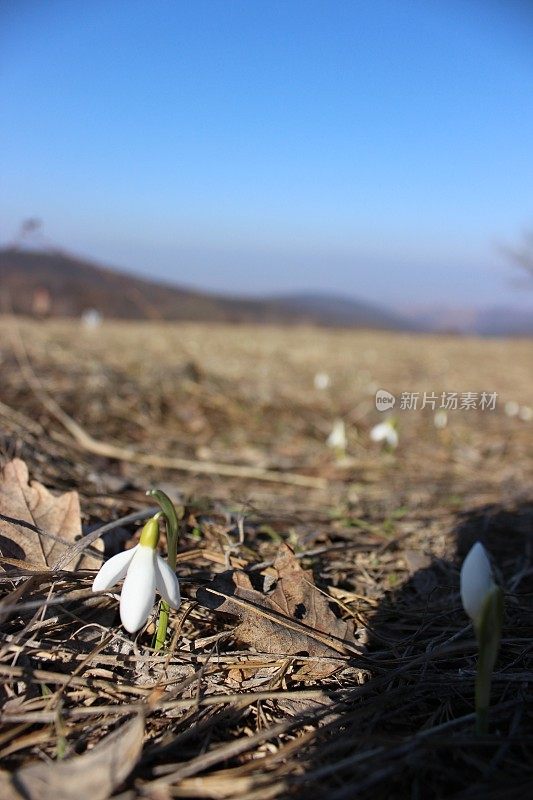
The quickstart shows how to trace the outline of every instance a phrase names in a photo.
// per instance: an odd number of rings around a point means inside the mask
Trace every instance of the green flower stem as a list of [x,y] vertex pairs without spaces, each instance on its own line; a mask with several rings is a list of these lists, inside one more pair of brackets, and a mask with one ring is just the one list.
[[165,643],[168,626],[170,609],[168,603],[165,601],[161,600],[160,604],[159,613],[156,636],[155,635],[154,649],[157,651],[163,647]]
[[[178,530],[179,524],[177,515],[173,504],[169,497],[161,490],[157,489],[147,490],[147,495],[154,497],[159,504],[165,517],[167,537],[167,558],[170,568],[175,572],[176,564]],[[160,604],[160,609],[154,645],[155,650],[160,650],[165,644],[168,627],[169,615],[170,607],[163,599]]]
[[[483,736],[488,734],[488,707],[482,707],[477,705],[477,699],[476,701],[476,713],[475,732],[477,736]],[[476,682],[476,693],[477,691],[477,680]]]
[[485,736],[488,732],[488,712],[490,704],[490,697],[492,674],[499,650],[503,619],[503,592],[498,586],[494,586],[486,597],[479,619],[479,623],[476,627],[476,632],[479,648],[479,652],[475,688],[476,720],[476,734]]

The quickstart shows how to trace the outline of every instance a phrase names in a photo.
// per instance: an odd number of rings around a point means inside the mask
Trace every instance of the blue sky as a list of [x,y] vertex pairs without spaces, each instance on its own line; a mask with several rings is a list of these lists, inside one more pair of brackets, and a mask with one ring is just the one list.
[[0,10],[0,95],[1,241],[11,240],[24,217],[40,216],[49,239],[74,251],[141,273],[226,292],[255,293],[315,289],[347,293],[398,306],[449,303],[464,305],[532,303],[533,293],[517,289],[513,280],[520,274],[500,253],[499,244],[519,244],[524,231],[533,226],[533,50],[533,5],[519,0],[432,0],[344,0],[267,0],[92,0],[87,4],[70,0],[3,0]]

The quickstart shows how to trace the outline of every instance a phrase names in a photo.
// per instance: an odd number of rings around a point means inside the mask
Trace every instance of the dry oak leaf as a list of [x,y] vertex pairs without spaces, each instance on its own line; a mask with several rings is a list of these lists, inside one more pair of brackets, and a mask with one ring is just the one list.
[[[36,481],[29,482],[28,466],[20,459],[12,459],[3,469],[0,474],[0,514],[34,525],[45,533],[40,533],[0,518],[0,553],[7,559],[16,559],[27,562],[34,566],[45,568],[52,566],[82,534],[79,497],[76,491],[72,491],[59,495],[54,495],[41,484]],[[101,560],[89,554],[81,554],[72,568],[94,569],[101,567]],[[52,534],[52,538],[43,534]]]
[[247,574],[241,570],[227,571],[216,576],[211,583],[197,591],[196,598],[199,603],[213,610],[238,617],[240,621],[234,632],[235,640],[254,647],[261,652],[274,653],[281,656],[306,654],[312,658],[304,664],[293,677],[299,680],[308,680],[327,677],[346,664],[346,656],[358,654],[352,623],[337,618],[331,609],[328,598],[315,587],[311,570],[304,571],[290,546],[281,544],[274,565],[277,575],[277,582],[274,590],[268,595],[254,589]]
[[107,800],[129,775],[137,762],[142,750],[144,735],[144,718],[138,715],[101,740],[93,749],[81,755],[77,755],[63,761],[49,762],[38,762],[17,770],[13,775],[0,770],[0,788],[2,800]]

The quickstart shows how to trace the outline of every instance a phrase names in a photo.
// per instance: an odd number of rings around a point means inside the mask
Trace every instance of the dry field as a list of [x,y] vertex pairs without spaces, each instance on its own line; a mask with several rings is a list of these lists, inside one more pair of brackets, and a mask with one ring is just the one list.
[[[327,792],[328,798],[527,798],[533,783],[532,625],[533,597],[533,403],[533,342],[292,328],[106,323],[91,331],[74,322],[39,323],[3,318],[0,323],[2,465],[21,458],[33,479],[57,494],[77,490],[84,533],[121,519],[85,551],[84,560],[53,569],[44,535],[5,520],[1,523],[0,665],[2,688],[0,797],[19,798],[249,798],[305,797]],[[103,545],[108,555],[131,545],[150,503],[144,491],[158,485],[174,500],[181,518],[177,568],[184,598],[163,651],[152,650],[154,620],[133,637],[121,628],[114,594],[93,595],[90,589]],[[473,683],[476,649],[472,629],[459,601],[458,566],[476,538],[489,548],[506,598],[503,641],[494,676],[489,736],[473,735]],[[400,410],[401,392],[435,393],[439,407],[442,393],[497,393],[495,409],[451,409],[444,428],[436,428],[433,409]],[[370,429],[387,416],[374,408],[377,388],[395,393],[399,446],[393,453],[370,440]],[[1,514],[21,519],[21,515],[7,468],[0,486]],[[348,445],[342,458],[325,442],[337,417],[345,421]],[[76,537],[60,520],[51,541],[62,550]],[[314,376],[321,371],[330,375],[330,387],[315,389]]]

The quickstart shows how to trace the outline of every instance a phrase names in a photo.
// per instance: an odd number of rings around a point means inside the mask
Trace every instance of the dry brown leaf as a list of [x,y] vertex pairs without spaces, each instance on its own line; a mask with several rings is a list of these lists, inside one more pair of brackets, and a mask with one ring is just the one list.
[[[0,514],[28,523],[57,538],[51,538],[19,525],[0,519],[0,551],[3,556],[28,562],[34,566],[51,567],[82,533],[79,499],[77,492],[73,491],[58,495],[53,494],[41,484],[35,481],[30,483],[28,469],[24,461],[15,458],[5,466],[0,475]],[[94,569],[100,567],[101,561],[94,556],[82,554],[72,568]]]
[[11,777],[5,772],[0,773],[0,789],[5,800],[82,800],[86,798],[93,800],[107,800],[110,796],[125,780],[136,764],[142,749],[144,734],[144,718],[138,715],[106,737],[90,751],[63,761],[49,762],[39,762],[19,770]]
[[0,769],[0,797],[4,800],[24,800],[22,795],[18,792],[13,783],[11,773]]
[[312,571],[303,569],[289,546],[281,544],[274,565],[277,575],[276,587],[271,593],[265,594],[254,589],[247,574],[238,570],[221,573],[207,586],[197,591],[197,601],[212,610],[237,616],[241,621],[233,633],[237,641],[250,645],[263,652],[275,653],[281,656],[307,654],[317,660],[310,660],[293,677],[300,680],[327,677],[344,665],[336,656],[357,653],[352,624],[336,617],[329,604],[328,598],[314,586]]

